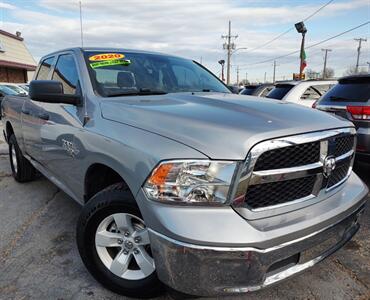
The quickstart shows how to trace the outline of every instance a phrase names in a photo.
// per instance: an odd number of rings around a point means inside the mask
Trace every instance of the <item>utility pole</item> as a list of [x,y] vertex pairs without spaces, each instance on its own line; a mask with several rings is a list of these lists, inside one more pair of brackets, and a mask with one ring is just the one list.
[[361,50],[361,46],[363,41],[366,42],[367,42],[367,39],[363,38],[355,38],[354,40],[359,42],[359,44],[357,50],[358,53],[357,54],[356,68],[355,70],[356,74],[358,73],[359,63]]
[[368,66],[368,73],[370,73],[370,62],[367,62]]
[[273,84],[275,84],[276,72],[276,68],[277,64],[276,66],[276,60],[274,60],[273,67]]
[[327,62],[327,58],[328,52],[330,52],[333,50],[329,49],[320,49],[325,52],[324,63],[322,78],[325,79],[326,77],[326,72]]
[[264,72],[264,83],[266,83],[266,78],[267,72]]
[[237,85],[239,85],[239,66],[237,66]]
[[231,54],[233,49],[235,49],[235,43],[231,42],[232,39],[235,39],[239,36],[237,35],[231,35],[231,21],[229,21],[228,32],[228,33],[229,34],[220,36],[225,39],[226,39],[226,43],[223,44],[223,47],[226,51],[227,49],[227,73],[226,84],[230,84],[230,74],[231,58]]

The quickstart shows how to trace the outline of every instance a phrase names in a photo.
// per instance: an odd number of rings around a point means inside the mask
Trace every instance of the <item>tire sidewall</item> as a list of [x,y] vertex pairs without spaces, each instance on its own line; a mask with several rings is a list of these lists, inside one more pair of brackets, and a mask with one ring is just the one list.
[[[19,178],[18,173],[19,175],[20,159],[19,155],[20,151],[14,135],[10,135],[12,136],[9,139],[9,154],[10,164],[13,176],[17,181]],[[15,150],[17,162],[17,172],[15,169],[13,163],[12,156],[12,152],[13,148]]]

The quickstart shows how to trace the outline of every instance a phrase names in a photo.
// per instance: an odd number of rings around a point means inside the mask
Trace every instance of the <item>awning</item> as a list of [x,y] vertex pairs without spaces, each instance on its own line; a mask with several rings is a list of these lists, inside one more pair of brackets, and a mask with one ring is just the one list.
[[6,61],[4,60],[0,60],[0,67],[6,67],[20,69],[24,69],[28,71],[35,71],[36,69],[36,65],[32,65],[15,62]]

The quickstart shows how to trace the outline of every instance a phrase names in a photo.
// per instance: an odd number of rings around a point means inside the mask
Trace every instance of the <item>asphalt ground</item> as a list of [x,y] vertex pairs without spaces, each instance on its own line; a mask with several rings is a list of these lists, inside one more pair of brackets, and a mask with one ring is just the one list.
[[[0,299],[125,299],[108,291],[96,282],[85,268],[79,256],[75,240],[75,231],[76,223],[81,207],[49,181],[42,177],[32,182],[24,184],[16,183],[11,176],[7,146],[1,136],[0,141]],[[353,240],[335,254],[311,269],[297,276],[268,289],[246,295],[229,297],[223,299],[370,299],[370,210],[369,204],[362,218],[362,227]],[[355,166],[355,171],[370,187],[370,165],[361,163]],[[167,295],[158,299],[170,299]]]

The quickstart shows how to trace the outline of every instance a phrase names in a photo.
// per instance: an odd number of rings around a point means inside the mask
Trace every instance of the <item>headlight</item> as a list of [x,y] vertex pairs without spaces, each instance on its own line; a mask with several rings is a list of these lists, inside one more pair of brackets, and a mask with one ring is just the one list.
[[182,203],[199,203],[222,204],[226,202],[228,198],[229,191],[234,173],[237,163],[235,162],[198,160],[200,161],[180,161],[170,161],[162,162],[152,173],[144,185],[144,190],[149,199],[165,202]]

